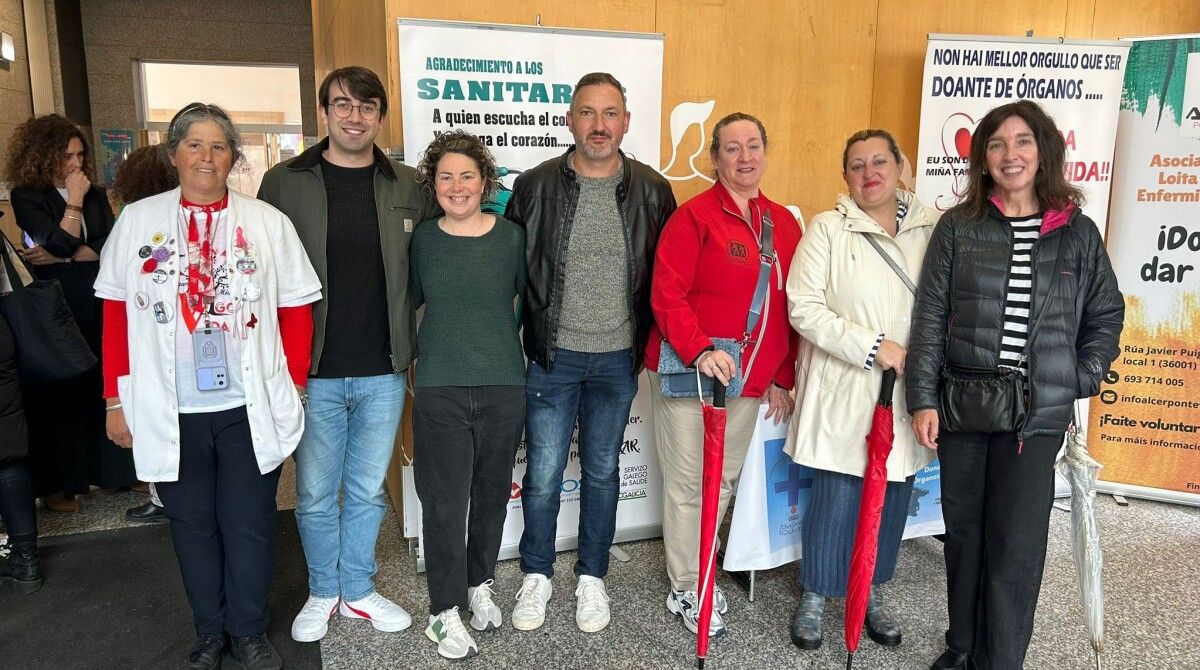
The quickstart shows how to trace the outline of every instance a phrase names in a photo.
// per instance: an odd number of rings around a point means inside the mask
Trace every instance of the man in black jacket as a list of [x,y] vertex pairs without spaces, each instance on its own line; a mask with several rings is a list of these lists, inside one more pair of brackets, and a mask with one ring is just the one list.
[[619,490],[619,455],[650,326],[650,268],[659,231],[677,205],[668,183],[653,168],[626,157],[619,149],[630,118],[621,84],[609,73],[591,73],[577,83],[566,119],[576,143],[564,155],[545,162],[517,178],[504,216],[525,227],[528,282],[522,313],[524,348],[530,362],[526,391],[526,432],[527,466],[522,493],[525,528],[519,548],[524,579],[511,620],[519,631],[541,627],[551,592],[557,520],[564,470],[570,454],[573,428],[579,423],[578,457],[581,463],[578,577],[576,623],[585,632],[598,632],[609,623],[608,597],[602,581],[608,571],[608,552],[613,539]]

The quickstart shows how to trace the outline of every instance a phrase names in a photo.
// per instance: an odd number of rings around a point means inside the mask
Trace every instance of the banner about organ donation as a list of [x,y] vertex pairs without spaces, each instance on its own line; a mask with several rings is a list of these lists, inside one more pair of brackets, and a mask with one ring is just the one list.
[[981,118],[994,107],[1020,99],[1029,99],[1040,104],[1055,121],[1066,141],[1066,177],[1084,190],[1087,201],[1085,212],[1105,231],[1118,105],[1129,43],[1088,41],[1082,42],[1024,38],[930,34],[924,71],[918,159],[915,168],[917,195],[925,205],[944,211],[957,204],[965,192],[967,161],[972,134]]
[[[649,166],[660,166],[663,43],[661,34],[632,33],[399,19],[399,62],[403,118],[405,163],[415,166],[424,147],[440,132],[461,128],[482,138],[507,173],[503,186],[510,189],[517,174],[563,152],[574,142],[564,119],[575,83],[585,74],[599,70],[613,74],[625,88],[631,121],[621,149]],[[501,205],[508,199],[503,189],[498,197]]]
[[[788,429],[788,424],[776,424],[764,418],[766,406],[760,409],[760,415],[737,487],[723,568],[728,571],[766,570],[800,559],[802,555],[801,528],[812,485],[812,474],[809,468],[794,463],[783,450]],[[916,474],[904,534],[904,539],[944,533],[944,526],[941,509],[940,467],[936,461]]]
[[1108,249],[1127,307],[1120,354],[1091,407],[1088,437],[1091,454],[1102,463],[1100,490],[1200,505],[1200,129],[1200,35],[1132,40],[1119,117]]

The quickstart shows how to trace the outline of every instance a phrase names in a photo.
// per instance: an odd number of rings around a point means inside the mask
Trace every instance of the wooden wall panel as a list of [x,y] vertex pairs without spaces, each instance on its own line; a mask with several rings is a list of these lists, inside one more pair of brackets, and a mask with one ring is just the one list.
[[[374,71],[387,83],[389,77],[386,34],[384,30],[386,6],[384,0],[312,0],[312,8],[314,40],[314,95],[311,100],[316,101],[315,92],[327,74],[338,67],[353,65],[361,65]],[[390,142],[386,127],[378,139],[381,146],[388,146]],[[325,127],[319,127],[320,134],[325,135]]]
[[1200,1],[1194,0],[1095,0],[1094,21],[1091,34],[1095,39],[1111,39],[1126,37],[1200,33]]
[[[836,4],[821,2],[727,0],[723,1],[659,0],[656,29],[666,34],[663,81],[663,160],[667,162],[672,150],[668,126],[672,109],[679,103],[715,100],[715,106],[704,128],[708,141],[713,124],[728,113],[742,111],[760,117],[768,131],[768,168],[762,191],[777,202],[800,205],[806,219],[834,206],[836,194],[845,189],[838,169],[844,137],[868,124],[871,108],[871,75],[874,59],[875,6],[871,3]],[[674,182],[680,201],[710,186],[706,181]],[[680,153],[690,155],[699,141],[699,131],[693,128],[681,144]],[[712,172],[707,150],[695,162],[702,171]],[[667,174],[690,174],[672,165]]]

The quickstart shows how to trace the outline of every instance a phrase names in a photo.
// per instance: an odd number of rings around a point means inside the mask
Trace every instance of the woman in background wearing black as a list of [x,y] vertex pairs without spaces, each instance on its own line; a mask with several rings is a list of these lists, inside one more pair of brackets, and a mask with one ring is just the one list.
[[[9,141],[5,178],[12,187],[11,199],[18,226],[24,231],[27,248],[20,251],[38,279],[58,279],[68,304],[93,353],[100,357],[101,311],[91,289],[99,268],[99,253],[114,223],[113,214],[104,190],[92,184],[86,136],[62,116],[52,114],[27,120],[15,129]],[[78,378],[25,390],[30,437],[29,463],[35,490],[50,510],[65,512],[78,511],[75,495],[87,493],[91,484],[107,488],[126,487],[136,482],[131,455],[105,439],[100,366]]]

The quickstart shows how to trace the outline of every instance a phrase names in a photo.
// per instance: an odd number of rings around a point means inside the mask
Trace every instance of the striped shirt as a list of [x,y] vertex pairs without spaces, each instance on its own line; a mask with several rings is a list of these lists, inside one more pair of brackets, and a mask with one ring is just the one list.
[[1001,367],[1019,368],[1027,375],[1027,364],[1023,356],[1031,322],[1030,315],[1032,279],[1032,249],[1039,236],[1042,220],[1041,213],[1025,217],[1009,218],[1014,240],[1013,253],[1006,290],[1005,311],[999,363]]
[[[863,368],[868,369],[873,368],[878,351],[885,338],[886,333],[880,333],[868,355]],[[907,204],[898,199],[897,202],[897,212],[896,216],[897,228],[897,234],[899,233],[899,229],[903,222],[907,212]]]

